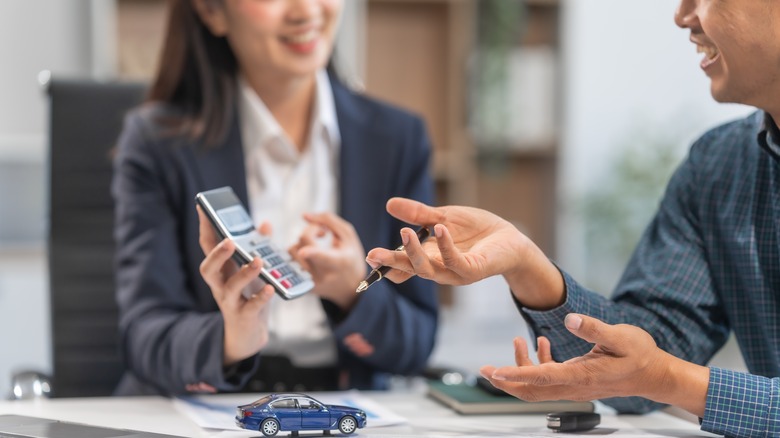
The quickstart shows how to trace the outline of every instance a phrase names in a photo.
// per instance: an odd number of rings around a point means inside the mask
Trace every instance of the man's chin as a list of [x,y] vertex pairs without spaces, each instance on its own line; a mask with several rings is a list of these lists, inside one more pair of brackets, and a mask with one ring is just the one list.
[[742,103],[733,96],[721,88],[715,87],[714,84],[711,88],[711,95],[716,102],[721,103]]

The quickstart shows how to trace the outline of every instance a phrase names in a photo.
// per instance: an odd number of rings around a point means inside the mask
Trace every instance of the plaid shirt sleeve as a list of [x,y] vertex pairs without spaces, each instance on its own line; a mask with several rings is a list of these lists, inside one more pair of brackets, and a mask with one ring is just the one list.
[[[639,326],[651,334],[660,348],[676,356],[698,364],[705,364],[726,341],[729,331],[720,296],[715,292],[702,234],[698,203],[701,198],[697,192],[702,185],[699,177],[701,153],[695,144],[688,158],[678,169],[670,182],[658,212],[642,237],[611,299],[587,290],[567,274],[563,273],[567,298],[563,306],[549,311],[536,311],[520,306],[521,312],[536,335],[543,335],[550,339],[555,359],[561,361],[585,354],[592,346],[571,334],[563,325],[564,316],[569,313],[587,314],[611,324],[625,323]],[[662,405],[638,398],[605,399],[604,402],[620,411],[636,413],[646,412]]]
[[[780,203],[778,187],[780,183],[780,132],[770,116],[758,112],[748,118],[721,126],[708,132],[692,146],[688,157],[672,178],[656,215],[641,239],[612,298],[608,299],[589,291],[564,272],[567,300],[561,307],[540,313],[517,305],[533,332],[550,338],[555,360],[562,361],[586,353],[592,346],[568,332],[563,325],[565,315],[572,312],[588,314],[611,324],[625,323],[639,326],[651,334],[659,347],[673,355],[693,363],[706,364],[722,346],[731,330],[735,330],[752,375],[711,367],[703,427],[705,431],[737,437],[780,437],[780,362],[777,351],[780,340],[778,309],[780,282],[780,238],[777,232]],[[603,400],[622,412],[644,412],[660,405],[637,398]],[[766,126],[773,130],[769,139]]]
[[702,420],[702,430],[720,435],[740,437],[775,437],[780,436],[780,378],[770,378],[711,367],[705,414]]
[[[611,323],[615,316],[612,311],[615,304],[604,297],[586,290],[579,285],[566,273],[562,271],[567,289],[567,298],[565,303],[559,307],[549,311],[536,311],[523,307],[520,303],[516,303],[521,313],[537,336],[546,336],[550,341],[553,348],[553,355],[556,360],[561,361],[586,354],[591,349],[592,345],[573,335],[563,326],[563,320],[567,314],[572,313],[586,314]],[[645,413],[666,406],[640,397],[623,397],[600,400],[622,413]]]

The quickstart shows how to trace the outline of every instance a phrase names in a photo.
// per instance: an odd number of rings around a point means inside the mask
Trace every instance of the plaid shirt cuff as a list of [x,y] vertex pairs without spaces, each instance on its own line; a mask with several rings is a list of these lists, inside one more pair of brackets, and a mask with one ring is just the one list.
[[542,311],[535,310],[524,307],[521,303],[515,300],[516,305],[536,337],[541,336],[547,337],[554,346],[555,360],[562,361],[587,353],[592,345],[570,333],[563,323],[566,315],[572,313],[592,314],[592,299],[587,296],[588,292],[581,287],[578,283],[565,272],[561,271],[564,279],[566,299],[562,305],[553,309]]
[[705,412],[702,422],[702,430],[721,435],[740,437],[764,437],[780,435],[780,412],[778,412],[778,402],[780,383],[777,378],[771,379],[765,377],[711,367]]

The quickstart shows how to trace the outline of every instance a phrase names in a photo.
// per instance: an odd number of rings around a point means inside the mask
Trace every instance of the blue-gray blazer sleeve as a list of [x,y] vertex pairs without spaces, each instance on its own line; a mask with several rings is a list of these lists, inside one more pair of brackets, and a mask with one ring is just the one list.
[[[193,278],[187,267],[183,223],[192,219],[185,216],[196,214],[194,206],[183,202],[190,195],[180,196],[182,172],[176,172],[174,168],[183,164],[163,142],[147,116],[137,110],[128,116],[118,143],[118,150],[115,158],[112,191],[115,202],[115,221],[117,297],[120,315],[120,344],[127,367],[137,378],[166,394],[186,393],[185,385],[203,382],[222,390],[234,390],[244,382],[226,381],[222,370],[223,320],[215,305],[198,299],[194,289],[199,278]],[[250,368],[255,365],[253,360],[242,365]]]

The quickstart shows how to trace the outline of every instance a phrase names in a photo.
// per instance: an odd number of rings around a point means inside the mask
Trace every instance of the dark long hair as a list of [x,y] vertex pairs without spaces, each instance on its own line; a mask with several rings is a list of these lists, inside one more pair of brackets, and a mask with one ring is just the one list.
[[[147,101],[167,103],[177,108],[177,116],[163,121],[177,133],[183,133],[194,139],[199,138],[207,146],[214,146],[224,139],[232,119],[237,92],[237,60],[225,37],[215,37],[199,18],[191,0],[169,0],[168,20],[166,33],[157,73],[147,96]],[[212,0],[213,6],[218,8],[218,0]]]

